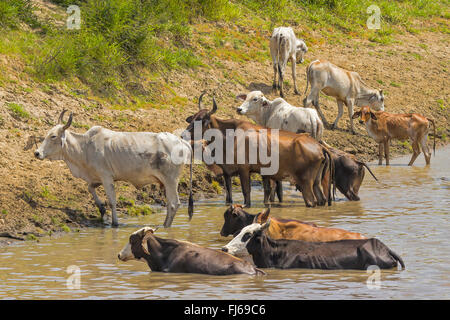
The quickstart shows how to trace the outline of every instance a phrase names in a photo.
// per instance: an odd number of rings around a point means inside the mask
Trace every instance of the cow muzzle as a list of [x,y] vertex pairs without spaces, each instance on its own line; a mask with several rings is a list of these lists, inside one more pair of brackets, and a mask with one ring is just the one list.
[[236,110],[238,114],[242,115],[243,113],[242,112],[242,108],[237,108],[237,110]]
[[43,160],[44,158],[43,154],[38,150],[37,149],[34,153],[35,158],[40,159],[38,160]]
[[130,260],[135,259],[135,258],[132,252],[130,243],[128,243],[122,250],[118,255],[118,259],[122,261],[126,261]]

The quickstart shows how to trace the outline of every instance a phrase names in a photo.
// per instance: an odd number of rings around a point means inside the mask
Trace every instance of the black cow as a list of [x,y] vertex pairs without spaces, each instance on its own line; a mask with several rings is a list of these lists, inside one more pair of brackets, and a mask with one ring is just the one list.
[[131,235],[127,244],[119,254],[118,257],[121,261],[133,260],[138,260],[145,261],[151,269],[153,271],[180,273],[195,273],[215,275],[246,274],[254,275],[265,274],[264,272],[254,267],[251,263],[228,254],[221,251],[203,247],[187,242],[170,239],[165,239],[154,236],[154,230],[150,228],[146,227],[135,232]]
[[270,220],[264,224],[255,223],[243,228],[239,235],[228,244],[221,249],[226,252],[233,252],[234,248],[239,247],[235,241],[246,242],[245,246],[250,255],[251,255],[256,266],[260,268],[279,268],[283,269],[296,268],[321,269],[355,269],[366,270],[370,265],[375,265],[382,269],[387,269],[397,267],[399,261],[402,268],[405,268],[403,261],[400,257],[379,240],[374,238],[359,240],[343,240],[328,242],[309,242],[298,240],[274,240],[267,236],[264,231],[270,225]]

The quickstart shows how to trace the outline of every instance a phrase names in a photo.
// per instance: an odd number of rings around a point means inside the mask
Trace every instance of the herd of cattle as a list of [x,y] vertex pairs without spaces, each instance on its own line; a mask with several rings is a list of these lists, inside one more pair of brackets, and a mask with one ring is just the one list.
[[[369,136],[379,143],[379,164],[382,164],[382,148],[389,166],[389,139],[411,139],[414,152],[409,165],[413,164],[422,149],[428,166],[431,156],[426,142],[430,123],[435,121],[417,114],[395,114],[384,112],[384,96],[382,91],[369,88],[356,72],[347,71],[326,61],[315,60],[307,68],[307,89],[311,85],[311,92],[303,101],[303,107],[292,106],[281,97],[271,101],[260,91],[237,95],[243,102],[236,110],[238,114],[245,115],[257,123],[236,119],[222,119],[214,115],[218,109],[214,94],[212,110],[202,108],[202,94],[199,98],[199,111],[186,119],[188,125],[182,137],[169,133],[131,132],[115,132],[99,126],[94,126],[82,135],[68,130],[74,115],[63,124],[64,110],[60,115],[57,124],[49,130],[42,144],[34,153],[37,159],[64,160],[74,176],[85,180],[103,219],[106,209],[94,190],[103,184],[112,212],[112,226],[118,226],[114,181],[126,181],[138,188],[150,183],[158,183],[165,189],[167,200],[167,214],[163,227],[170,227],[180,203],[178,192],[179,177],[185,163],[190,163],[189,219],[193,212],[192,180],[193,146],[199,143],[204,147],[211,141],[197,140],[193,129],[200,127],[203,133],[211,129],[221,132],[224,140],[227,130],[254,131],[258,136],[265,129],[266,147],[270,148],[271,130],[278,129],[279,165],[277,172],[262,176],[265,205],[275,200],[275,195],[282,201],[282,180],[290,179],[301,193],[307,207],[331,205],[337,188],[349,201],[359,201],[358,193],[367,167],[372,176],[376,179],[368,166],[354,156],[329,146],[323,139],[323,131],[328,125],[319,107],[319,92],[337,99],[338,115],[331,128],[336,128],[343,113],[343,103],[347,106],[350,119],[350,131],[354,134],[353,119],[360,118],[360,123],[365,124]],[[265,273],[258,268],[364,269],[373,264],[380,268],[405,267],[402,259],[379,240],[367,238],[360,234],[339,229],[319,227],[314,224],[291,219],[269,218],[269,208],[255,216],[244,211],[244,207],[250,207],[251,174],[260,172],[268,165],[259,161],[251,164],[248,160],[249,149],[245,148],[245,162],[227,161],[206,165],[215,173],[223,176],[226,190],[226,205],[231,205],[224,213],[225,222],[220,234],[224,236],[232,235],[236,237],[220,251],[202,247],[188,242],[161,238],[154,235],[155,230],[146,227],[132,233],[128,243],[119,255],[119,260],[135,259],[145,261],[153,271],[206,273],[219,275],[239,273],[258,274]],[[304,41],[296,38],[291,28],[276,28],[270,40],[274,71],[273,89],[279,89],[283,98],[283,79],[287,63],[291,60],[295,94],[299,94],[296,85],[295,62],[301,62],[308,49]],[[231,178],[239,175],[245,206],[233,204]],[[254,265],[232,255],[246,250],[252,255]],[[173,153],[183,154],[181,161],[173,161]],[[227,158],[228,149],[224,148],[223,159]],[[361,107],[359,111],[353,112],[353,106]],[[233,153],[237,154],[235,143]],[[312,103],[315,108],[307,108]]]

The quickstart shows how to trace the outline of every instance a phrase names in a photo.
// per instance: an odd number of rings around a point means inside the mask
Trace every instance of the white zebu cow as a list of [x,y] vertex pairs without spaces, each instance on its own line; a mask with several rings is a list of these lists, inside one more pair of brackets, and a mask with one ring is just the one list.
[[277,87],[277,72],[279,75],[278,84],[278,88],[280,91],[280,96],[284,98],[283,89],[283,78],[288,61],[291,60],[292,71],[292,75],[294,83],[294,92],[299,95],[296,84],[296,63],[303,63],[303,55],[309,50],[303,40],[297,39],[292,28],[290,27],[279,27],[274,29],[273,33],[270,39],[270,52],[272,57],[274,73],[273,87],[274,91]]
[[[66,125],[62,125],[62,119],[66,109],[60,115],[57,125],[50,129],[42,144],[34,153],[35,157],[41,160],[46,158],[50,160],[64,160],[75,177],[85,180],[88,184],[88,189],[92,196],[103,217],[106,210],[103,204],[96,194],[95,188],[103,184],[112,212],[112,226],[118,226],[118,222],[116,210],[115,181],[124,181],[132,183],[136,188],[140,188],[150,183],[158,183],[165,187],[167,202],[167,213],[163,227],[170,227],[180,203],[177,190],[180,174],[183,166],[191,157],[191,148],[188,142],[170,133],[132,132],[115,132],[96,125],[83,134],[74,133],[67,130],[72,123],[72,113]],[[191,175],[190,184],[189,217],[192,217],[192,173]],[[192,162],[189,162],[191,167],[192,172]]]
[[304,132],[310,133],[312,137],[319,141],[322,139],[323,129],[323,124],[315,109],[309,108],[296,107],[291,105],[282,98],[277,98],[272,101],[268,100],[261,91],[253,91],[248,94],[242,94],[236,97],[244,101],[241,106],[237,108],[237,113],[248,116],[258,124],[269,128],[278,129],[297,133]]
[[375,110],[380,111],[384,111],[384,96],[382,90],[378,90],[372,89],[365,85],[358,73],[345,70],[327,61],[317,60],[311,62],[306,71],[307,83],[305,95],[308,89],[308,84],[311,84],[311,92],[303,101],[304,107],[308,107],[312,103],[318,111],[323,123],[328,124],[319,106],[319,92],[322,91],[325,95],[335,97],[338,105],[338,114],[336,119],[333,124],[332,129],[336,129],[339,120],[343,114],[343,104],[347,105],[350,121],[350,131],[354,134],[353,118],[352,118],[354,105],[361,107],[368,105]]

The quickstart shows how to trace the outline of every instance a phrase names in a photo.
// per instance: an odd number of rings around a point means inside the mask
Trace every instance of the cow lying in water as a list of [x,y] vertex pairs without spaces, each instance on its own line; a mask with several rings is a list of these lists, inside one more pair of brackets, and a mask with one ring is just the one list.
[[270,220],[264,224],[255,223],[245,227],[241,231],[232,241],[222,248],[223,251],[236,254],[237,242],[244,243],[246,249],[252,257],[256,266],[260,268],[279,268],[283,269],[294,268],[323,269],[356,269],[365,270],[370,266],[375,265],[382,269],[396,268],[399,262],[403,270],[405,267],[401,258],[380,241],[374,238],[359,240],[342,240],[330,242],[309,242],[297,240],[273,240],[263,231],[269,228],[271,223]]
[[119,260],[124,261],[133,260],[138,260],[145,261],[151,269],[153,271],[180,273],[195,273],[215,275],[246,274],[255,275],[266,273],[258,269],[248,262],[221,251],[203,247],[187,242],[169,239],[165,239],[154,236],[154,230],[148,227],[144,227],[131,235],[128,243],[118,255]]
[[[268,235],[273,239],[293,239],[307,241],[314,241],[319,242],[332,241],[346,239],[367,239],[359,233],[351,232],[342,229],[319,227],[315,224],[289,219],[270,218],[271,224],[267,231]],[[242,206],[238,205],[232,205],[225,211],[224,216],[225,221],[220,233],[223,237],[232,234],[235,236],[245,227],[255,222],[261,224],[269,220],[270,208],[264,210],[260,213],[256,215],[249,214],[243,210]],[[241,249],[244,249],[245,245],[241,243]]]

